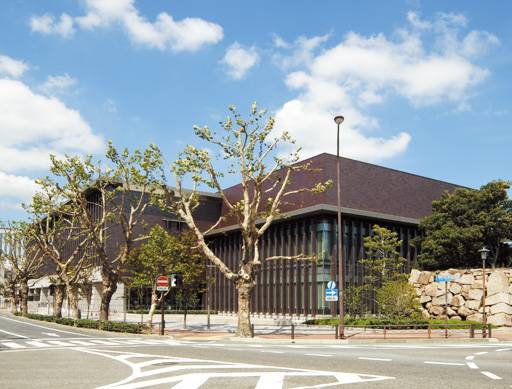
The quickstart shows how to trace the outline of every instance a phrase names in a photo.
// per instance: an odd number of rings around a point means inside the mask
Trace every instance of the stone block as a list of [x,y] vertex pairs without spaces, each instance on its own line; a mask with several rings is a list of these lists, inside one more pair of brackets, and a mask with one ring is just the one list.
[[429,284],[432,273],[428,271],[424,271],[418,276],[417,283],[419,283],[420,284],[425,285]]
[[451,303],[452,306],[457,306],[455,307],[463,306],[465,302],[464,298],[460,295],[457,295],[453,297]]
[[449,317],[456,316],[457,314],[457,312],[455,311],[450,307],[447,308],[447,313]]
[[466,319],[472,321],[481,322],[482,320],[482,314],[478,313],[474,313],[474,314],[467,316]]
[[448,293],[446,297],[446,295],[439,296],[432,299],[432,303],[435,305],[440,305],[444,306],[446,304],[450,305],[453,298],[453,295],[450,293]]
[[494,325],[499,326],[512,326],[512,316],[508,315],[504,313],[498,313],[500,314],[493,315],[489,317],[488,316],[487,322]]
[[462,286],[460,284],[453,282],[450,284],[449,291],[455,295],[459,294],[462,290]]
[[483,290],[481,289],[472,289],[469,291],[468,298],[468,299],[473,300],[481,300],[483,296]]
[[412,269],[411,272],[408,282],[413,284],[416,283],[418,283],[418,279],[421,273],[420,271],[416,269]]
[[475,311],[463,306],[458,309],[458,315],[464,317],[470,316],[471,315],[475,313]]
[[432,300],[431,296],[425,295],[421,295],[419,301],[422,304],[426,303]]
[[507,293],[509,289],[510,285],[509,280],[506,274],[502,271],[494,271],[489,277],[487,283],[487,296],[491,296],[495,294],[504,292]]
[[429,312],[427,311],[429,310],[423,309],[421,313],[423,318],[425,319],[429,319],[431,316]]
[[508,304],[504,303],[499,303],[490,307],[490,312],[493,316],[495,314],[504,313],[510,315],[512,315],[512,306]]
[[475,281],[471,286],[472,288],[477,289],[483,289],[483,281],[481,280],[475,280]]
[[486,302],[485,300],[486,305],[494,305],[500,303],[505,303],[511,305],[512,305],[512,295],[508,293],[501,292],[493,295],[486,298]]
[[457,315],[453,316],[451,316],[450,319],[453,320],[457,320],[459,321],[463,319],[459,316]]
[[429,310],[430,313],[435,316],[440,316],[444,314],[444,308],[440,306],[438,306],[432,305]]
[[426,286],[424,291],[426,295],[431,296],[429,297],[434,297],[438,296],[438,292],[437,283],[433,283]]
[[455,281],[456,282],[465,285],[469,285],[473,284],[474,280],[474,278],[472,274],[463,274],[460,278]]
[[478,310],[480,308],[481,304],[481,300],[468,300],[465,302],[465,306],[470,309],[474,310]]

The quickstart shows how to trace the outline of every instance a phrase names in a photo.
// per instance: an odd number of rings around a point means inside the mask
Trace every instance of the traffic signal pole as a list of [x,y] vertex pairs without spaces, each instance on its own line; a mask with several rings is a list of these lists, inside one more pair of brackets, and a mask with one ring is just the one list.
[[165,327],[165,323],[164,310],[165,306],[164,302],[165,298],[165,292],[161,292],[161,320],[160,331],[160,335],[163,336],[164,334]]

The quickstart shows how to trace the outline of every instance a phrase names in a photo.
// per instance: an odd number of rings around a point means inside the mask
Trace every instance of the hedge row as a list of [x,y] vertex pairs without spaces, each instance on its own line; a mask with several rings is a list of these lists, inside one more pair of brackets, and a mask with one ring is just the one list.
[[[71,318],[57,318],[49,315],[33,314],[28,314],[28,318],[36,320],[51,322],[66,325],[84,328],[100,329],[105,331],[129,333],[137,334],[142,333],[146,326],[139,324],[109,321],[101,322],[97,320],[85,319],[80,319],[76,320]],[[18,311],[17,316],[21,315]]]
[[[131,310],[127,310],[127,313],[138,314],[148,314],[149,310],[147,309],[133,309]],[[207,310],[188,310],[187,313],[188,315],[197,314],[207,314]],[[164,313],[167,314],[183,314],[186,312],[183,310],[165,310]],[[211,310],[210,313],[212,315],[217,314],[217,311]],[[160,314],[160,309],[158,308],[156,312],[156,313]]]
[[[400,326],[403,328],[412,328],[416,327],[425,328],[430,325],[431,329],[437,329],[444,328],[446,321],[442,319],[430,319],[432,320],[414,318],[406,319],[397,319],[378,317],[363,317],[361,318],[345,317],[345,325],[350,326],[370,326],[374,327],[393,326]],[[462,329],[469,328],[471,324],[477,329],[481,328],[481,323],[472,321],[448,320],[449,329]],[[329,318],[324,319],[316,319],[306,320],[303,324],[310,325],[328,325],[335,326],[339,324],[339,319]]]

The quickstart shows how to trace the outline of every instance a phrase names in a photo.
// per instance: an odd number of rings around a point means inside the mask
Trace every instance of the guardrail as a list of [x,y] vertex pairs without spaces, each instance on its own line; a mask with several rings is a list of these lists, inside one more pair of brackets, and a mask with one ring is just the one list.
[[[419,339],[424,338],[428,339],[437,338],[463,338],[492,337],[492,325],[487,325],[487,332],[482,331],[482,326],[478,326],[473,324],[468,325],[452,324],[429,324],[427,325],[370,325],[364,326],[346,325],[344,335],[345,339],[394,339],[415,338]],[[303,338],[315,338],[330,336],[335,339],[339,339],[338,326],[317,326],[294,324],[275,326],[260,326],[253,324],[251,326],[251,336],[285,336],[293,340],[298,337]]]

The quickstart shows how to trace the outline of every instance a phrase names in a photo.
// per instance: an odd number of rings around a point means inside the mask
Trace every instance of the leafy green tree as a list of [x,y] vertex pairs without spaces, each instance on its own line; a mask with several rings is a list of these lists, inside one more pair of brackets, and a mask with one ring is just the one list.
[[[162,299],[170,293],[176,293],[176,297],[186,311],[193,301],[197,301],[197,294],[201,291],[205,281],[204,260],[195,246],[195,239],[188,233],[183,233],[178,237],[170,234],[163,228],[157,225],[151,229],[147,241],[132,252],[126,267],[128,284],[133,287],[151,287],[151,305],[148,316],[147,323],[151,327],[154,314]],[[179,287],[170,289],[165,293],[159,293],[156,289],[156,280],[163,270],[167,274],[179,274],[182,281]]]
[[[233,283],[238,294],[238,317],[237,336],[246,337],[251,336],[250,307],[251,294],[256,284],[255,277],[263,262],[271,260],[306,260],[315,257],[304,252],[296,255],[264,257],[259,250],[260,240],[270,226],[281,214],[281,208],[288,201],[296,200],[299,193],[309,192],[316,193],[325,191],[332,181],[313,183],[306,187],[290,187],[296,172],[310,170],[309,163],[298,163],[300,148],[295,147],[293,140],[287,132],[277,133],[274,127],[274,118],[268,117],[265,110],[259,110],[254,102],[247,119],[243,118],[234,106],[229,107],[230,113],[226,120],[220,123],[221,127],[220,132],[216,133],[206,126],[194,128],[195,134],[213,150],[213,155],[207,150],[188,145],[172,167],[172,172],[175,178],[175,190],[169,190],[166,185],[166,198],[158,202],[162,207],[174,211],[188,226],[194,235],[197,245],[204,255],[218,270],[227,279]],[[229,266],[209,248],[205,235],[219,227],[227,219],[237,225],[241,234],[241,249],[235,267]],[[199,195],[197,191],[200,186],[216,191],[222,198],[224,208],[228,211],[208,228],[203,228],[193,211],[199,205]],[[220,183],[223,177],[223,171],[218,164],[228,165],[225,171],[236,176],[236,180],[241,183],[239,196],[234,197],[224,191]],[[192,190],[184,190],[183,185],[185,180],[192,180]]]
[[404,279],[404,266],[406,259],[401,256],[399,250],[402,245],[402,241],[398,237],[397,233],[379,225],[374,225],[372,228],[373,234],[364,238],[365,257],[360,261],[364,269],[364,284],[371,288],[377,287],[383,283],[389,281]]
[[394,319],[401,319],[416,316],[420,311],[420,305],[413,286],[406,281],[396,280],[386,282],[377,290],[376,297],[377,302],[381,314]]
[[480,266],[481,260],[478,250],[485,246],[491,250],[490,256],[491,264],[507,263],[510,258],[510,254],[503,242],[512,238],[512,202],[509,198],[507,192],[510,187],[510,183],[505,181],[493,181],[476,190],[465,188],[458,188],[450,193],[445,193],[439,200],[432,202],[433,211],[431,215],[421,220],[420,227],[423,236],[419,240],[419,247],[421,252],[418,257],[418,262],[421,267],[430,269],[456,267],[467,267]]
[[401,256],[399,250],[403,242],[398,238],[397,233],[378,225],[373,225],[371,235],[363,238],[363,243],[365,251],[365,257],[360,261],[363,268],[363,282],[359,289],[357,298],[361,304],[357,310],[359,314],[364,314],[369,313],[369,307],[368,302],[375,301],[376,293],[375,291],[385,283],[391,281],[402,281],[406,279],[404,272],[404,266],[406,259]]

